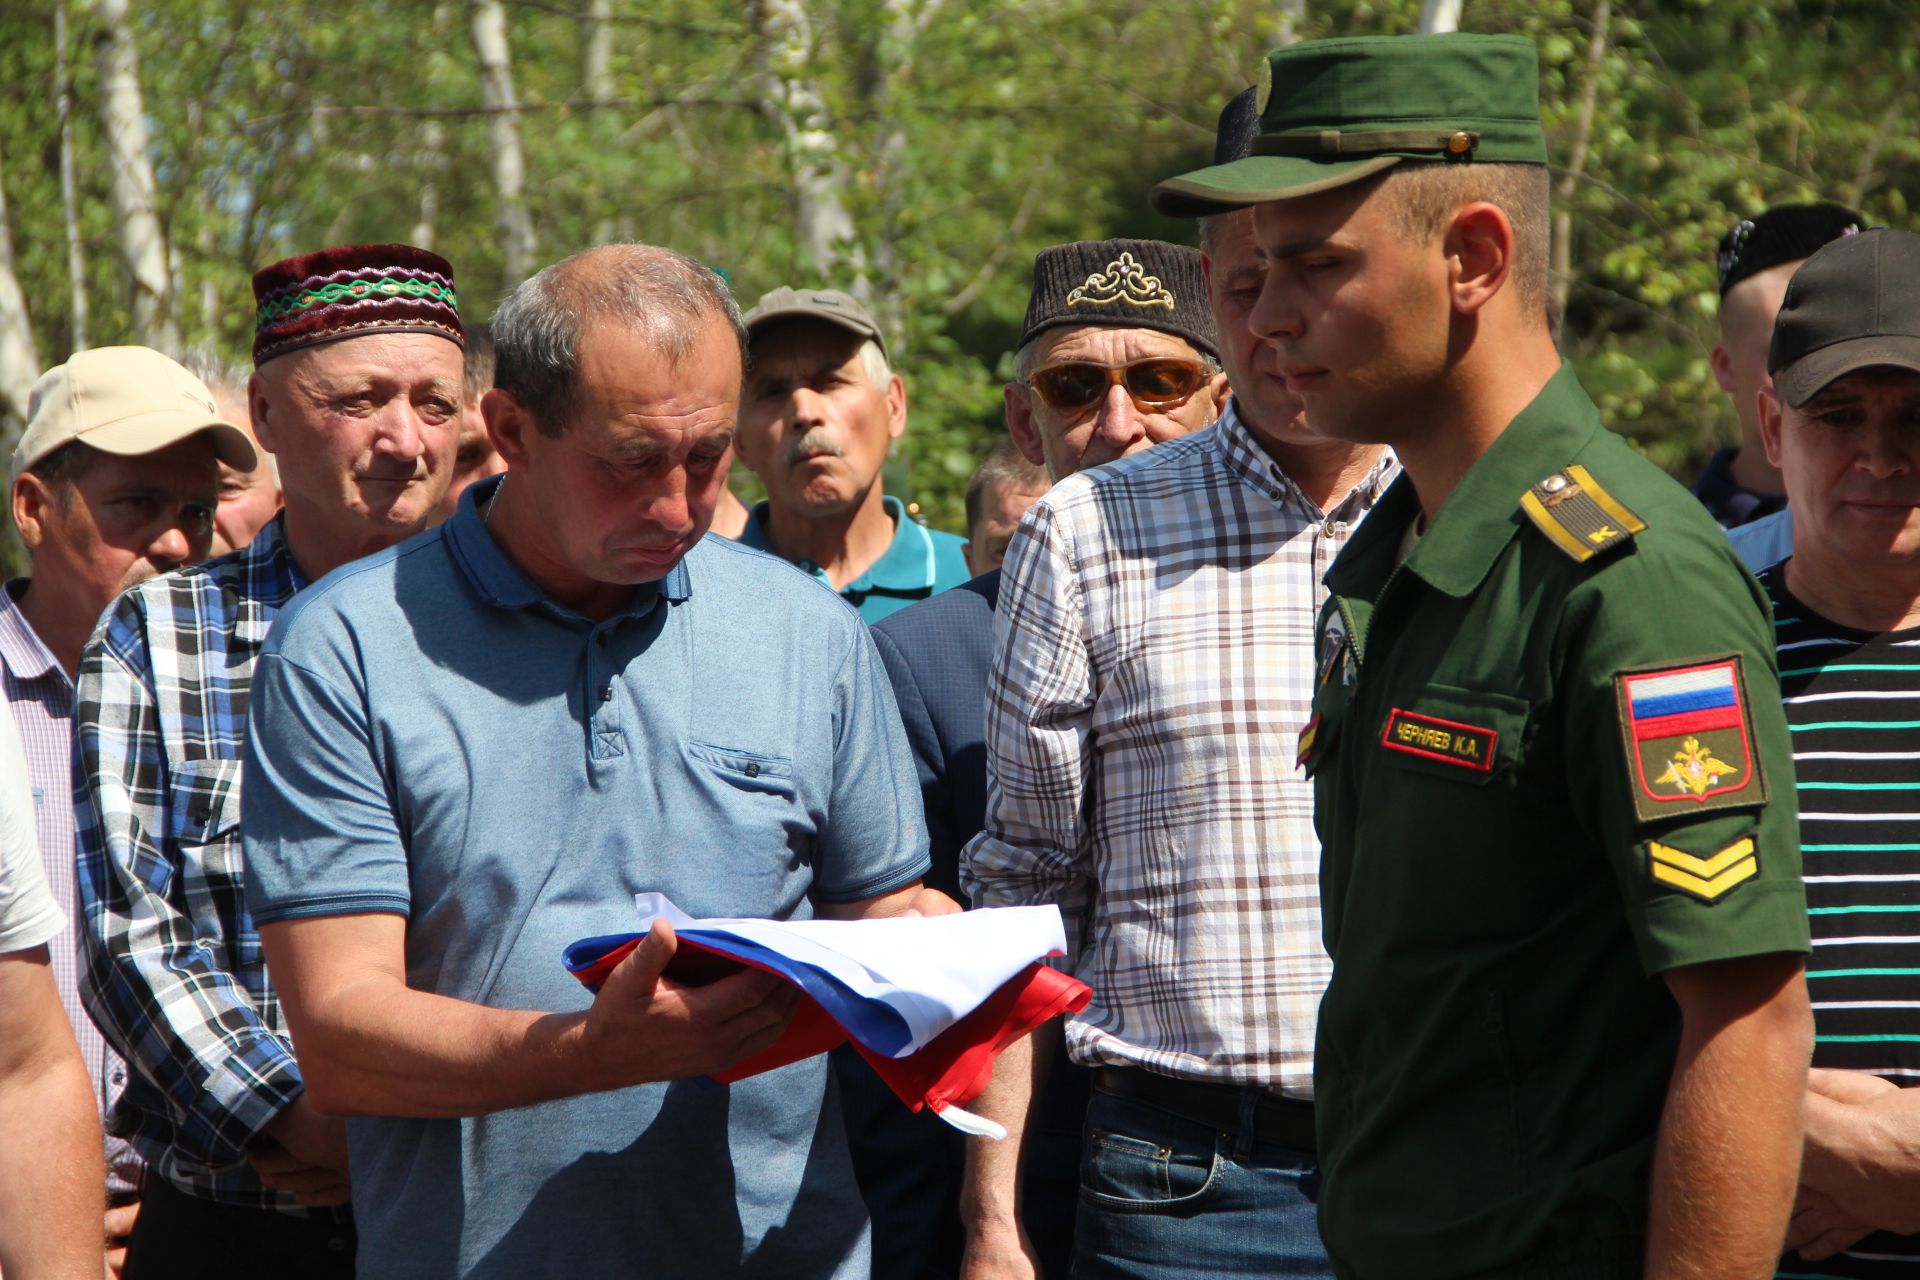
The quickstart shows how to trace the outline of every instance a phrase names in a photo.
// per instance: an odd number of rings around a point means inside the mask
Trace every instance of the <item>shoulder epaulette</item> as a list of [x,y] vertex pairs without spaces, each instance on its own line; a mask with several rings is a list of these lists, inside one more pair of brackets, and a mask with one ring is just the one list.
[[1560,549],[1579,563],[1631,541],[1634,535],[1646,529],[1647,524],[1599,485],[1584,467],[1571,465],[1540,480],[1521,497],[1521,506],[1533,523]]

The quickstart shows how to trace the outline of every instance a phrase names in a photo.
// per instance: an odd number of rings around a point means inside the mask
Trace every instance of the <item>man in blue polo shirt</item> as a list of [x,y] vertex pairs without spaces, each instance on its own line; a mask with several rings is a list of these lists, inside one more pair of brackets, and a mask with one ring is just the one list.
[[[661,891],[695,916],[850,917],[957,909],[919,884],[928,862],[912,764],[870,636],[855,614],[787,568],[707,533],[732,439],[745,340],[737,308],[712,272],[667,250],[622,244],[589,251],[548,268],[514,290],[493,321],[498,365],[483,411],[508,473],[472,488],[446,525],[327,577],[294,601],[269,639],[255,677],[244,816],[250,900],[317,1105],[348,1115],[361,1277],[459,1275],[866,1277],[867,1227],[821,1057],[723,1087],[698,1079],[765,1047],[785,1025],[792,999],[767,976],[744,971],[695,987],[661,976],[676,940],[661,924],[590,999],[559,962],[570,940],[629,928],[635,892]],[[787,661],[741,665],[742,645]]]
[[745,318],[752,351],[740,415],[740,458],[765,484],[769,499],[753,507],[739,542],[782,557],[829,585],[871,622],[970,578],[961,537],[922,526],[899,499],[883,494],[882,470],[890,445],[906,428],[907,398],[902,379],[890,369],[881,330],[857,300],[839,291],[778,288],[763,296]]

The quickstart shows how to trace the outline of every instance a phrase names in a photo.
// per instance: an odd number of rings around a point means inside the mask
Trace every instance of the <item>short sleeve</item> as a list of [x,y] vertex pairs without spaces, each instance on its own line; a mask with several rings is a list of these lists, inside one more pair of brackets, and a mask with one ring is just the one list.
[[242,801],[248,907],[260,925],[293,918],[368,913],[408,914],[410,894],[406,853],[374,747],[366,699],[352,663],[340,655],[348,646],[328,644],[336,619],[323,611],[289,612],[256,666],[244,756],[247,782]]
[[1643,968],[1650,974],[1715,960],[1810,949],[1800,852],[1792,751],[1781,698],[1770,606],[1726,546],[1668,540],[1655,547],[1642,546],[1596,573],[1571,593],[1558,640],[1567,787],[1578,821],[1592,831],[1615,876]]
[[49,888],[36,833],[33,805],[22,744],[8,704],[0,698],[0,955],[42,945],[58,934],[67,921]]

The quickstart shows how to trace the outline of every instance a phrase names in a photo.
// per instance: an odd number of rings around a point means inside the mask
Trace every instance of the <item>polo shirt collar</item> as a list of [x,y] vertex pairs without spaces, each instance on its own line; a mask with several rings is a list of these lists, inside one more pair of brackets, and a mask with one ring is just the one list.
[[[455,561],[481,596],[493,605],[503,608],[528,608],[543,604],[562,609],[500,549],[483,522],[478,505],[490,499],[506,477],[502,475],[474,483],[461,495],[454,515],[441,526],[440,535],[445,539]],[[658,597],[674,603],[689,599],[692,585],[684,556],[661,581],[636,588],[635,598],[621,616],[640,616],[650,611]]]
[[[1602,427],[1597,411],[1565,362],[1526,408],[1521,411],[1466,473],[1405,561],[1404,567],[1447,596],[1465,597],[1478,587],[1525,519],[1518,501],[1528,488],[1571,461]],[[1348,550],[1327,576],[1330,588],[1346,596],[1378,574],[1381,563],[1389,566],[1409,520],[1418,518],[1419,504],[1409,478],[1403,475],[1392,487],[1373,515],[1360,525]]]
[[[935,586],[937,569],[935,545],[927,530],[908,514],[904,503],[895,496],[883,496],[883,507],[894,523],[894,534],[887,550],[859,578],[847,584],[842,593],[861,593],[878,590],[894,593],[929,591]],[[777,555],[768,538],[767,525],[771,505],[764,500],[750,508],[748,522],[738,541],[743,545]],[[830,581],[824,571],[809,560],[791,562],[825,583]]]
[[17,605],[18,598],[25,592],[29,578],[18,578],[6,583],[4,589],[0,589],[0,659],[14,678],[21,680],[35,679],[55,672],[70,685],[64,670],[27,621]]

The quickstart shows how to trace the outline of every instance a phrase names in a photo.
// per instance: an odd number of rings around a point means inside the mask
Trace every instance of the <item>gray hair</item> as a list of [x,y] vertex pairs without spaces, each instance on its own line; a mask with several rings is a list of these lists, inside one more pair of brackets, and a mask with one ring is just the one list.
[[237,400],[245,404],[248,398],[249,370],[244,370],[235,362],[223,357],[208,346],[194,346],[178,356],[178,363],[206,385],[217,401]]
[[532,414],[543,435],[560,436],[571,415],[581,341],[589,325],[600,321],[621,324],[674,364],[685,358],[715,319],[723,320],[733,335],[745,367],[746,335],[737,303],[717,273],[673,250],[639,244],[614,244],[584,251],[547,267],[511,290],[491,321],[496,357],[493,386],[509,393]]
[[494,384],[495,349],[491,328],[485,321],[463,325],[465,339],[463,361],[463,395],[469,406],[475,405]]

